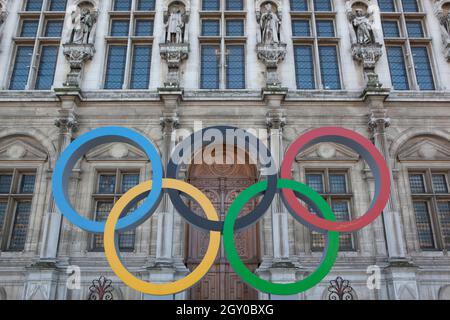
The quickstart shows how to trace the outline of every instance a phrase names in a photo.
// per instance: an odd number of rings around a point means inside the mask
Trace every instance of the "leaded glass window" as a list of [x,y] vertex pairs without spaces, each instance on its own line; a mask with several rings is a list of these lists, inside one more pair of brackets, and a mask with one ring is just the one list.
[[226,10],[233,11],[242,11],[243,9],[243,0],[225,0],[226,6]]
[[421,249],[425,250],[436,249],[441,250],[446,249],[450,249],[450,196],[448,183],[449,171],[436,171],[428,169],[417,172],[409,172],[410,187],[412,198],[412,202],[415,215],[417,234],[417,238]]
[[226,80],[228,89],[245,89],[245,47],[242,45],[228,45],[227,48],[227,74],[226,72],[227,78]]
[[320,193],[324,193],[324,187],[323,178],[323,174],[307,174],[306,177],[306,181],[307,185],[311,187],[314,190]]
[[311,37],[310,24],[309,20],[303,20],[299,19],[297,20],[292,20],[292,28],[293,36],[300,37]]
[[201,89],[219,89],[220,80],[219,76],[218,57],[219,47],[211,45],[204,45],[201,49]]
[[51,11],[61,11],[61,12],[66,10],[66,8],[67,0],[50,0],[49,9]]
[[107,68],[106,72],[105,89],[122,89],[123,84],[124,80],[126,59],[127,46],[111,45],[109,48]]
[[409,37],[414,38],[423,38],[424,36],[423,28],[422,25],[421,21],[407,21],[406,24],[408,35]]
[[400,37],[399,29],[397,21],[383,21],[382,23],[383,33],[385,38],[395,38]]
[[129,21],[127,20],[112,20],[111,26],[111,30],[110,35],[116,37],[124,37],[128,36],[129,30]]
[[0,250],[7,251],[23,251],[25,247],[29,225],[29,219],[31,211],[33,195],[36,181],[34,172],[22,172],[16,169],[14,169],[9,172],[0,172]]
[[295,63],[296,76],[297,84],[297,88],[302,89],[315,89],[315,78],[314,71],[313,56],[312,52],[313,50],[311,45],[298,45],[294,47]]
[[27,2],[25,10],[28,11],[41,11],[43,2],[43,0],[27,0]]
[[143,45],[137,45],[134,47],[133,62],[131,75],[130,86],[131,89],[144,89],[148,88],[149,84],[150,73],[151,59],[152,47]]
[[153,29],[154,25],[153,20],[149,19],[137,19],[135,25],[135,36],[144,36],[150,37],[148,36],[153,36]]
[[31,62],[33,51],[33,46],[20,46],[16,48],[16,53],[14,65],[13,72],[11,77],[9,89],[12,90],[23,90],[26,88],[28,79]]
[[435,89],[432,71],[428,54],[428,48],[423,46],[420,47],[418,46],[411,47],[411,48],[415,70],[416,78],[418,85],[420,90],[433,90]]
[[202,36],[220,36],[220,20],[202,20]]
[[140,11],[154,11],[155,9],[155,0],[138,0],[137,3],[137,10]]
[[54,79],[55,73],[59,47],[53,46],[43,46],[41,52],[39,68],[36,80],[36,84],[35,88],[38,90],[47,90],[51,89]]
[[400,46],[392,46],[387,48],[387,54],[390,71],[391,75],[391,79],[392,85],[395,90],[409,90],[409,86],[405,63],[404,58],[403,48]]
[[230,20],[226,20],[226,35],[229,36],[244,36],[244,21],[240,19],[228,19]]
[[418,5],[417,0],[402,0],[402,5],[404,13],[405,12],[418,12],[419,10],[419,9]]
[[346,175],[344,174],[331,174],[329,175],[330,185],[330,192],[336,194],[342,194],[347,192],[346,179]]
[[216,11],[220,10],[220,0],[202,0],[202,10],[209,11]]
[[49,20],[46,25],[45,36],[46,37],[61,37],[61,34],[63,26],[63,20]]
[[[117,170],[113,172],[107,172],[98,174],[97,188],[96,192],[93,196],[94,208],[94,216],[96,221],[105,221],[107,218],[113,206],[122,195],[129,190],[139,184],[140,178],[140,173]],[[118,239],[120,250],[125,251],[131,251],[134,249],[135,239],[135,230],[129,230],[131,231],[121,232]],[[103,235],[97,234],[92,236],[92,250],[97,251],[103,251]],[[123,216],[127,215],[136,210],[137,206],[133,207],[125,214]]]
[[131,9],[132,0],[115,0],[114,3],[114,11],[130,11]]
[[22,29],[20,35],[20,37],[27,37],[31,38],[36,37],[38,28],[39,20],[24,20],[22,23]]
[[336,46],[319,46],[319,52],[321,72],[322,79],[323,85],[325,89],[336,89],[336,90],[341,88],[340,80],[340,76],[339,65],[337,55],[337,50]]
[[381,12],[395,12],[396,10],[395,4],[395,0],[378,0],[378,4]]
[[315,11],[332,11],[332,7],[331,0],[314,0],[314,5]]
[[290,0],[290,10],[293,11],[308,11],[308,1],[306,0]]
[[317,36],[320,37],[333,37],[335,36],[334,29],[334,25],[333,20],[318,20],[316,21],[317,29]]

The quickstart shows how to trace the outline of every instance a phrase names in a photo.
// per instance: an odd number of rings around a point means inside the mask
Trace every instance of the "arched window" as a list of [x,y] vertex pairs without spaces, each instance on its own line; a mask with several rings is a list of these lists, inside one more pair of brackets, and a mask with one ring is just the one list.
[[341,89],[341,82],[339,58],[339,38],[335,29],[335,13],[332,0],[290,0],[292,23],[292,36],[294,44],[294,53],[297,89],[316,89],[337,90]]
[[9,90],[47,90],[51,89],[54,79],[66,7],[66,0],[26,0],[23,4],[21,13],[19,11],[19,27],[14,41],[15,47],[15,51],[9,85]]
[[201,58],[201,64],[200,85],[201,89],[242,89],[246,88],[245,69],[246,62],[245,55],[246,48],[245,45],[246,41],[245,24],[246,13],[244,10],[244,4],[243,0],[202,0],[201,5],[202,11],[200,12],[201,26],[200,44]]
[[104,89],[148,89],[150,81],[150,74],[153,38],[153,33],[155,10],[155,0],[114,0],[109,14],[110,18],[109,33],[107,37],[107,60],[104,81]]
[[435,82],[431,61],[431,38],[428,34],[425,23],[425,16],[419,0],[378,0],[381,13],[383,31],[391,77],[393,89],[398,90],[435,90]]

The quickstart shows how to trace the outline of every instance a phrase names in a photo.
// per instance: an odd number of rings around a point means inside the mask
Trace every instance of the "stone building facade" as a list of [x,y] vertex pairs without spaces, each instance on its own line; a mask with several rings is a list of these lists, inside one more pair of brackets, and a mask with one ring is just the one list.
[[[200,119],[204,126],[224,124],[266,131],[271,152],[278,161],[295,137],[315,127],[334,126],[349,128],[371,139],[388,161],[392,175],[391,198],[381,218],[358,232],[341,236],[341,251],[332,272],[317,286],[290,299],[320,299],[341,298],[368,299],[450,299],[450,63],[450,0],[438,0],[25,0],[0,0],[0,299],[86,299],[90,297],[122,299],[156,299],[128,288],[112,273],[102,250],[102,238],[82,231],[61,217],[52,199],[51,178],[56,159],[72,139],[92,129],[110,125],[130,127],[149,138],[157,146],[164,162],[178,140],[178,131],[192,132]],[[120,243],[128,269],[149,281],[171,281],[187,274],[201,255],[204,235],[186,225],[168,201],[163,201],[154,216],[136,229],[121,236]],[[322,257],[323,238],[296,222],[281,205],[273,205],[257,226],[238,235],[241,252],[260,276],[275,282],[291,282],[312,272]],[[70,186],[73,205],[83,216],[103,220],[113,204],[131,185],[151,178],[151,165],[141,151],[129,145],[114,143],[91,150],[75,167]],[[340,219],[351,219],[362,215],[368,207],[373,193],[373,180],[370,170],[358,154],[343,146],[328,143],[313,146],[298,155],[293,175],[322,193]],[[203,189],[223,214],[236,193],[259,178],[258,166],[212,166],[186,167],[181,177]],[[243,298],[280,299],[250,290],[230,271],[228,264],[220,259],[198,287],[170,298]],[[379,289],[367,285],[368,277],[379,274]],[[107,287],[107,296],[98,297],[98,287]],[[80,272],[80,289],[74,285]]]

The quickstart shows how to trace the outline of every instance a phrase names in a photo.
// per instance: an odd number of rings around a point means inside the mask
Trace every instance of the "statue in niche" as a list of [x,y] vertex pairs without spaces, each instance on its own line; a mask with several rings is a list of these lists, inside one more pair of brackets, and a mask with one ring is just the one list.
[[445,33],[444,34],[448,37],[446,38],[450,38],[450,10],[447,10],[447,12],[442,14],[439,18],[440,18],[440,22],[442,26],[444,29]]
[[96,18],[89,8],[82,8],[80,12],[72,11],[72,27],[73,25],[70,41],[70,43],[75,44],[89,44],[90,39],[92,30],[96,22]]
[[261,37],[262,43],[267,44],[272,44],[280,42],[279,36],[279,32],[281,24],[281,20],[278,16],[278,14],[274,12],[271,3],[268,3],[264,5],[265,11],[261,16],[259,20],[261,31]]
[[373,44],[375,43],[375,39],[370,20],[370,14],[364,14],[364,11],[361,9],[356,9],[355,14],[352,19],[352,24],[355,30],[357,43],[362,45]]
[[179,6],[173,6],[170,11],[165,17],[166,24],[165,25],[167,31],[166,40],[167,43],[175,43],[179,44],[184,42],[184,36],[183,38],[185,26],[185,14]]
[[6,19],[6,11],[4,9],[2,4],[0,2],[0,27],[1,27]]

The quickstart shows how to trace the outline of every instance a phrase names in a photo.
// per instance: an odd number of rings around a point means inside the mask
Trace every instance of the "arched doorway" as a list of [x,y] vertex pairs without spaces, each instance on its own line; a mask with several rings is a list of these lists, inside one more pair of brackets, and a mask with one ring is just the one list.
[[[190,166],[188,173],[188,182],[203,191],[214,205],[222,221],[229,207],[240,192],[257,181],[257,170],[256,165],[242,164],[236,160],[235,164],[194,164]],[[226,258],[222,244],[214,264],[202,280],[189,290],[188,299],[199,300],[258,299],[257,291],[246,284],[233,271]],[[256,224],[249,228],[235,233],[235,243],[240,256],[249,269],[255,271],[260,262],[259,226]],[[186,236],[185,261],[188,268],[192,270],[200,263],[208,246],[209,234],[192,227],[186,224]],[[256,200],[248,203],[239,216],[245,215],[256,205]],[[190,207],[199,214],[204,215],[196,202],[189,201]],[[233,159],[237,159],[236,149],[230,151],[235,153]]]

